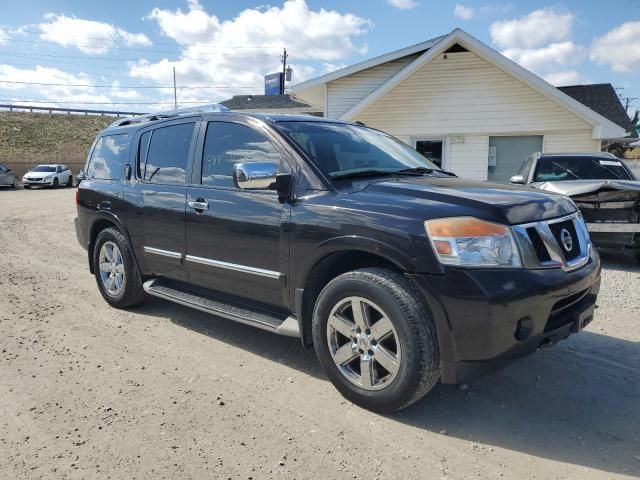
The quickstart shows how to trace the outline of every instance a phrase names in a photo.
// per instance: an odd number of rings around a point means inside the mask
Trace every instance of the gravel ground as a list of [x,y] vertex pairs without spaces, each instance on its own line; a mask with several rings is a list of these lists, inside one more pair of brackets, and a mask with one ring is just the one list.
[[0,344],[0,478],[182,479],[345,478],[393,479],[398,478],[528,478],[553,479],[639,478],[640,469],[640,268],[621,260],[606,259],[596,320],[581,334],[469,384],[467,389],[440,385],[428,397],[399,414],[382,416],[360,409],[341,398],[318,367],[312,351],[304,349],[296,339],[281,337],[155,299],[129,312],[112,309],[101,299],[73,230],[74,190],[0,191]]

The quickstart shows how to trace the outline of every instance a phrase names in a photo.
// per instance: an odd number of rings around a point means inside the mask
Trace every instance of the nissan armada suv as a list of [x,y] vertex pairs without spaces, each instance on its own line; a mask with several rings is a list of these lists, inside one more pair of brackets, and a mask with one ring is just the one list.
[[397,411],[420,399],[440,381],[454,385],[579,332],[592,319],[600,281],[600,263],[580,213],[568,197],[522,188],[460,179],[439,168],[398,139],[362,125],[306,116],[247,114],[203,108],[119,120],[98,135],[90,151],[77,196],[76,232],[79,242],[87,249],[89,267],[105,300],[115,308],[130,308],[150,295],[279,334],[299,337],[305,346],[314,346],[317,357],[335,387],[348,399],[373,411]]

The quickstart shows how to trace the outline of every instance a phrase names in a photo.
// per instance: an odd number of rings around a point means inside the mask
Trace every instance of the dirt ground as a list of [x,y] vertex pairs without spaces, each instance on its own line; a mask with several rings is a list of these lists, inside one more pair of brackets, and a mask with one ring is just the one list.
[[311,350],[305,350],[297,339],[281,337],[156,299],[132,311],[113,310],[103,301],[88,270],[85,251],[76,243],[72,220],[75,215],[74,189],[46,191],[0,190],[0,479],[195,479],[332,478],[389,479],[489,478],[588,479],[640,477],[640,268],[621,259],[606,259],[597,318],[582,334],[470,383],[467,389],[440,385],[428,397],[399,414],[384,416],[371,413],[344,401],[322,373]]

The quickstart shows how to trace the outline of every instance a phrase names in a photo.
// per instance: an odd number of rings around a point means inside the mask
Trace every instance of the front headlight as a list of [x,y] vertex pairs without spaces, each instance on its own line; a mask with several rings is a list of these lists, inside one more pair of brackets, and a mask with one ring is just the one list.
[[522,265],[517,247],[511,229],[507,226],[486,221],[473,217],[452,217],[425,221],[425,229],[440,262],[449,265],[476,267],[487,267],[520,268]]

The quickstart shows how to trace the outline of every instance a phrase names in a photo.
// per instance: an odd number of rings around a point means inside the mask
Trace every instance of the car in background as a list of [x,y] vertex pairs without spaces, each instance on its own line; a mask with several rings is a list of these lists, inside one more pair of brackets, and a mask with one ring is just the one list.
[[14,171],[4,165],[0,164],[0,186],[9,186],[13,188],[16,188],[18,184],[17,176]]
[[557,153],[551,154],[538,152],[531,155],[523,164],[518,174],[510,178],[511,184],[526,185],[534,188],[567,195],[573,200],[581,211],[593,242],[600,250],[610,250],[633,256],[640,262],[640,182],[624,162],[614,155],[606,152],[582,153]]
[[59,164],[43,164],[35,167],[30,170],[24,175],[22,180],[24,188],[28,189],[34,186],[48,186],[54,188],[61,186],[65,186],[69,187],[73,186],[73,178],[72,173],[67,166]]

